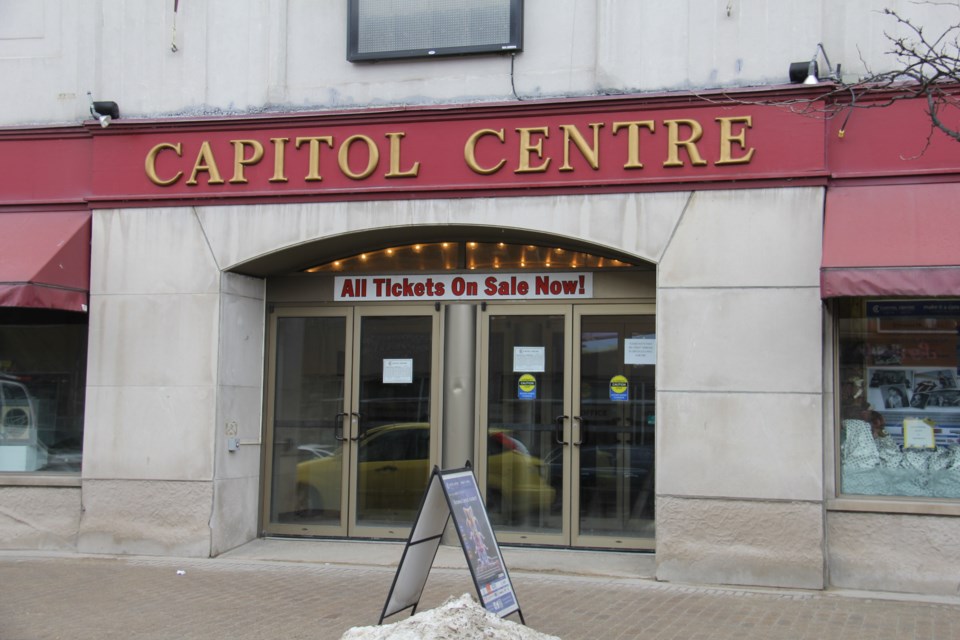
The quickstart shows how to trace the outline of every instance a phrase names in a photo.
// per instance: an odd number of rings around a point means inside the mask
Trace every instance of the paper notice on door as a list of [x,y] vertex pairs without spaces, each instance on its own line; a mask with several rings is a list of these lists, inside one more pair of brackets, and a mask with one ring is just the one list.
[[383,384],[408,384],[413,382],[413,359],[383,359]]
[[624,339],[624,364],[631,365],[656,365],[656,336],[648,336],[650,337],[632,338]]
[[545,371],[545,347],[525,347],[515,346],[513,352],[513,372],[518,373],[541,373]]

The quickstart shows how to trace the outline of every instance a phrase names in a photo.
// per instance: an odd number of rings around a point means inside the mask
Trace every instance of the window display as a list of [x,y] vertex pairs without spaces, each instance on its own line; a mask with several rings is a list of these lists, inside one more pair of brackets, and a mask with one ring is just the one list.
[[87,314],[45,310],[0,308],[0,472],[79,472],[82,452],[87,336]]
[[841,492],[845,494],[946,498],[960,498],[960,300],[937,299],[915,300],[879,300],[856,298],[839,302],[839,398],[841,415],[840,440]]

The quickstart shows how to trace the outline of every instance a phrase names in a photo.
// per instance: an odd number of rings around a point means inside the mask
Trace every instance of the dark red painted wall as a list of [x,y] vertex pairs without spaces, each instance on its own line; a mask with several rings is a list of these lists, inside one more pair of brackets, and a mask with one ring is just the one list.
[[[0,209],[153,206],[170,204],[476,196],[772,186],[868,180],[955,180],[960,174],[960,144],[931,129],[922,100],[902,101],[886,108],[838,110],[832,118],[824,118],[817,103],[811,113],[798,113],[796,107],[758,104],[781,101],[786,88],[773,92],[758,92],[731,97],[679,95],[565,100],[547,102],[368,110],[210,119],[118,120],[105,130],[90,123],[69,127],[0,130]],[[695,165],[685,145],[677,146],[679,166],[670,166],[669,121],[677,121],[677,137],[685,141],[692,133],[691,120],[703,128],[695,147],[704,163]],[[581,134],[589,150],[594,148],[594,129],[597,124],[596,169],[564,134],[564,126]],[[500,169],[486,174],[469,169],[464,147],[472,134],[482,130],[499,132],[481,136],[474,149],[477,166],[486,171],[503,163]],[[627,122],[653,122],[637,128],[639,143],[635,157],[644,167],[625,167],[630,157]],[[311,171],[308,141],[296,149],[296,138],[322,137],[315,171]],[[242,165],[242,181],[234,157],[238,146],[244,163],[250,159],[257,145],[239,140],[259,142],[264,152],[261,160]],[[159,146],[153,166],[158,184],[151,180],[146,166],[149,152]],[[733,118],[729,139],[723,143],[719,118]],[[282,139],[283,172],[277,172],[275,139]],[[724,143],[731,158],[750,162],[719,163]],[[376,146],[380,161],[371,164],[370,145]],[[223,182],[212,181],[214,163]],[[391,133],[397,153],[391,166]],[[187,184],[196,169],[196,184]]]

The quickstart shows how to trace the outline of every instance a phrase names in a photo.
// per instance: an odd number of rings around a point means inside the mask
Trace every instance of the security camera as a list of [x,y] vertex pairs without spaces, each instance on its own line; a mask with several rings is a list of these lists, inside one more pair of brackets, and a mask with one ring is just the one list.
[[101,127],[105,128],[108,127],[111,121],[120,117],[119,108],[116,102],[110,101],[93,101],[91,93],[87,92],[90,99],[90,112],[92,116],[100,122]]

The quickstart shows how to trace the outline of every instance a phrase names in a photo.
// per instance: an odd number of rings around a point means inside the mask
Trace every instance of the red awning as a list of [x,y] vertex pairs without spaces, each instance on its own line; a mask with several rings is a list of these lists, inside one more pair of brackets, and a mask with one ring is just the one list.
[[91,214],[87,211],[68,212],[36,212],[0,213],[0,306],[44,308],[78,311],[87,311],[90,264]]
[[844,296],[960,296],[960,183],[829,188],[826,197],[821,278],[821,297],[826,298]]

